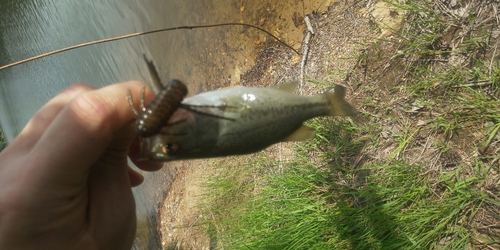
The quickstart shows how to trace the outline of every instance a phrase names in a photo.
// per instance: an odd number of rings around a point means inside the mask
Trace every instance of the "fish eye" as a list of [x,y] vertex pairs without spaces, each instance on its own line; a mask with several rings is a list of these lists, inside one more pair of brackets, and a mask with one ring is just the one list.
[[175,143],[169,143],[164,145],[163,144],[162,151],[164,154],[173,154],[177,152],[179,148],[179,145]]

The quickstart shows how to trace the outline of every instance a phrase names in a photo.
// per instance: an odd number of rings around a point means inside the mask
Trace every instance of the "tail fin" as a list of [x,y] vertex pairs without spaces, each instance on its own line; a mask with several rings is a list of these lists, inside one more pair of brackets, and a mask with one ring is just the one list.
[[345,89],[343,86],[339,85],[335,85],[334,87],[325,91],[323,95],[327,98],[330,103],[330,111],[329,115],[332,116],[349,116],[356,115],[357,113],[356,109],[352,106],[344,99],[345,95]]

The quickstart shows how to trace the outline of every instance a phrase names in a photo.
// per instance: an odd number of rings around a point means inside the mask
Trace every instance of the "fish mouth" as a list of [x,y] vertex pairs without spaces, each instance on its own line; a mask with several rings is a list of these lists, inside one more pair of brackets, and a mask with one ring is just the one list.
[[150,157],[149,154],[151,151],[151,144],[149,138],[145,138],[141,137],[139,138],[140,152],[138,158],[135,160],[140,161],[144,161],[149,160]]
[[144,138],[140,138],[140,152],[139,156],[137,160],[140,161],[147,161],[145,160],[153,161],[157,161],[162,158],[162,148],[164,144],[163,140],[161,135],[155,135],[150,137]]
[[[162,133],[147,138],[139,137],[140,151],[137,161],[156,161],[163,162],[172,160],[176,158],[175,155],[181,147],[179,143],[179,139],[188,135],[188,133]],[[172,138],[177,138],[173,141]]]

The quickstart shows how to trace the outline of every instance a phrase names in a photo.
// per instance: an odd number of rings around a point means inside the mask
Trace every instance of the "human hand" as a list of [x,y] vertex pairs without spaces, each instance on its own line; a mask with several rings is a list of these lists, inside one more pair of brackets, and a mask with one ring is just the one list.
[[[140,184],[144,178],[127,165],[127,155],[143,170],[153,171],[162,168],[158,163],[144,162],[135,162],[139,148],[136,132],[132,122],[134,117],[126,99],[127,90],[137,93],[143,85],[138,82],[125,82],[95,90],[86,85],[73,85],[52,99],[35,114],[15,140],[0,153],[0,249],[131,249],[136,229],[135,204],[131,188]],[[146,92],[146,99],[150,101],[154,95],[150,92]]]

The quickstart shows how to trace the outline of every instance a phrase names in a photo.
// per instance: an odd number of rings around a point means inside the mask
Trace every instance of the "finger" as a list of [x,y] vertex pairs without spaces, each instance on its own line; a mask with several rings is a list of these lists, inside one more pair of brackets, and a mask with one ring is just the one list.
[[[97,244],[95,248],[106,249],[113,245],[120,249],[130,248],[131,243],[129,241],[134,236],[136,219],[135,202],[132,192],[126,157],[120,154],[116,157],[112,155],[106,154],[94,165],[90,168],[89,175],[85,181],[85,185],[81,184],[77,187],[69,186],[62,186],[66,189],[58,192],[67,197],[74,197],[75,194],[80,195],[82,191],[87,193],[83,196],[89,200],[86,203],[85,213],[82,217],[86,218],[88,232]],[[57,180],[53,181],[58,184],[68,184]]]
[[141,169],[145,171],[156,171],[160,170],[163,166],[164,164],[162,163],[142,160],[140,161],[136,160],[139,158],[140,154],[140,142],[138,137],[136,137],[133,141],[130,147],[129,152],[129,156],[134,165]]
[[[79,184],[84,181],[91,165],[97,161],[106,150],[119,154],[127,150],[132,140],[136,135],[127,128],[129,135],[119,133],[135,118],[129,106],[126,97],[128,89],[133,93],[139,93],[143,85],[139,82],[132,81],[108,86],[100,89],[86,92],[79,95],[64,107],[49,126],[34,148],[31,155],[38,166],[43,166],[47,169],[38,168],[38,173],[52,173],[52,179],[68,181]],[[118,135],[126,137],[120,140],[113,137]],[[152,94],[149,90],[146,94],[151,98]]]
[[93,88],[89,86],[81,84],[73,84],[57,95],[48,102],[39,110],[35,114],[29,121],[14,141],[11,143],[10,148],[19,153],[25,153],[32,149],[43,133],[57,115],[64,107],[68,103],[76,96],[87,91],[93,90]]
[[134,187],[138,186],[143,183],[144,179],[144,177],[138,172],[134,170],[130,167],[128,167],[128,172],[131,186]]
[[139,161],[132,159],[131,159],[135,166],[137,166],[139,169],[150,172],[157,171],[163,168],[164,164],[164,163],[155,162],[149,161],[145,160],[147,161],[141,160],[143,161]]

